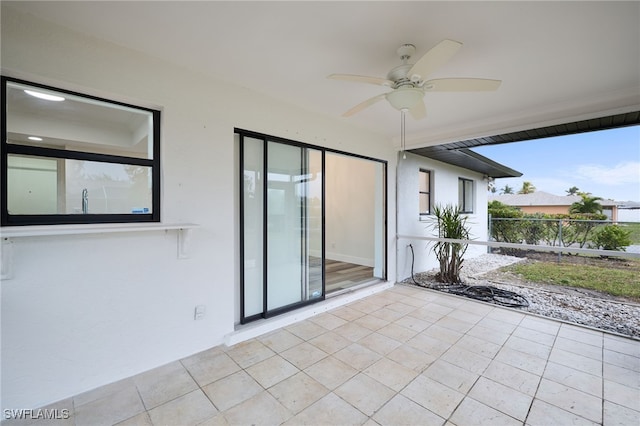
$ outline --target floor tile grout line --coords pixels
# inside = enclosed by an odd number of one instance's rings
[[[180,362],[183,367],[187,373],[196,384],[198,388],[217,411],[218,413],[222,413],[222,412],[211,399],[208,394],[204,391],[204,386],[207,386],[211,383],[204,385],[200,385],[200,384],[196,379],[188,368],[184,365],[183,360],[181,358]],[[229,376],[224,376],[226,377],[230,376],[228,375]]]
[[[451,419],[460,406],[466,398],[474,398],[469,397],[469,393],[477,383],[483,375],[481,375],[485,372],[487,367],[486,366],[481,374],[478,374],[478,376],[460,401],[445,420],[445,424],[448,422],[452,422]],[[475,326],[477,326],[480,321],[485,318],[493,312],[495,311],[495,306],[494,308],[490,310],[479,320],[469,329],[464,333],[462,333],[461,337],[457,339],[455,343],[452,343],[450,347],[442,354],[436,359],[436,361],[441,359],[448,351],[460,341],[463,337],[468,335],[472,337],[476,337],[468,334],[468,332],[472,330]],[[457,391],[446,384],[441,383],[442,385],[447,387],[452,390]],[[423,373],[428,367],[426,367],[418,374],[422,375]],[[490,359],[493,360],[499,351]],[[424,408],[428,410],[427,406],[422,408]],[[513,331],[508,335],[511,336]],[[435,362],[434,360],[429,366]],[[431,327],[430,325],[427,329]],[[515,326],[514,330],[517,328]],[[409,385],[407,384],[405,388]],[[446,360],[443,361],[447,362]],[[451,364],[454,365],[456,364]],[[462,368],[464,367],[459,367]]]
[[[526,316],[523,316],[514,326],[513,330],[509,333],[507,338],[501,346],[500,350],[494,354],[492,358],[490,363],[485,367],[473,384],[465,394],[464,398],[460,402],[452,412],[447,420],[448,423],[465,399],[470,398],[470,399],[486,406],[487,405],[475,399],[469,395],[471,391],[481,378],[492,380],[484,376],[489,366],[493,362],[500,351],[511,337],[513,337],[513,333],[517,330]],[[520,421],[509,414],[502,411],[494,407],[489,407],[505,415],[518,421]],[[495,311],[499,307],[494,307],[494,310],[490,311],[485,317],[489,315],[490,313]],[[532,401],[529,407],[529,411],[533,402],[533,397]],[[523,426],[526,422],[522,421]]]
[[[432,361],[432,362],[422,368],[411,380],[400,389],[396,391],[395,389],[391,389],[395,394],[390,398],[381,406],[370,416],[368,416],[364,413],[368,418],[369,419],[373,420],[373,416],[387,405],[389,404],[391,400],[392,400],[399,395],[404,397],[401,392],[405,389],[412,383],[415,381],[418,376],[422,375],[425,370],[434,362],[436,361]],[[428,304],[432,302],[427,303],[421,307],[414,307],[414,309],[406,313],[405,313],[400,317],[392,321],[389,321],[389,324],[393,324],[401,318],[408,316],[408,315],[416,310],[421,309],[428,305]],[[436,415],[442,418],[442,417],[437,415],[437,414],[425,407],[415,401],[414,401],[409,398],[411,401],[419,405],[423,408]],[[382,385],[386,387],[389,387],[385,384],[380,382],[376,379],[368,375],[366,376],[369,377]],[[422,333],[435,324],[436,323],[431,323],[429,326],[420,332],[415,335]],[[378,354],[381,355],[383,359],[388,359],[387,356],[389,354]],[[401,342],[396,340],[401,346],[407,344],[407,342]],[[385,307],[389,305],[386,305],[377,310],[384,309]],[[363,370],[358,373],[366,374]],[[375,331],[371,333],[366,336],[375,333]],[[377,311],[378,310],[369,313],[371,314]],[[365,336],[357,341],[362,340]],[[456,343],[454,343],[450,345],[452,346]],[[443,315],[443,317],[445,316],[447,315]],[[458,340],[456,342],[460,340],[458,338]],[[353,407],[355,408],[357,409],[357,407]],[[339,395],[335,395],[338,396],[339,398]],[[358,410],[358,411],[363,412],[359,410]],[[394,303],[396,302],[391,302]],[[353,342],[356,343],[358,342]]]
[[[531,413],[531,410],[535,401],[537,400],[537,396],[545,373],[547,368],[550,361],[550,358],[557,341],[558,341],[561,328],[561,325],[557,328],[551,348],[547,357],[545,361],[545,364],[539,377],[538,383],[534,392],[531,403],[528,410],[524,422],[525,425]]]
[[[605,377],[604,373],[605,355],[605,335],[606,334],[602,333],[601,364],[601,417],[600,419],[602,424],[604,425],[605,417]]]

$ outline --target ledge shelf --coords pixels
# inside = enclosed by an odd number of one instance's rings
[[[13,243],[12,239],[16,238],[71,235],[134,232],[163,231],[177,230],[177,259],[188,259],[188,245],[192,229],[200,226],[192,223],[146,223],[142,224],[136,223],[133,224],[101,224],[79,225],[58,225],[24,226],[0,227],[0,236],[2,240],[0,280],[13,278]]]
[[[13,226],[0,228],[0,238],[30,237],[45,236],[68,235],[131,232],[156,231],[177,230],[182,231],[197,228],[199,225],[191,223],[178,223],[174,224],[154,223],[136,223],[132,224],[101,224],[79,225],[53,225],[31,226]]]

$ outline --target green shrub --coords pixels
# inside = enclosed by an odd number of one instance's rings
[[[606,215],[598,213],[573,213],[567,216],[567,218],[572,220],[563,223],[562,238],[562,245],[566,247],[572,246],[573,244],[578,243],[580,248],[583,248],[587,243],[593,239],[593,233],[597,227],[602,225],[602,221],[607,219]]]
[[[502,219],[521,219],[525,214],[518,208],[504,204],[494,199],[488,205],[488,212],[491,216],[492,221],[491,228],[491,236],[493,240],[498,242],[521,243],[523,239],[522,225],[520,221],[516,220],[499,220]],[[517,249],[505,248],[500,248],[501,252],[505,254],[516,254]]]
[[[625,247],[631,245],[630,232],[625,230],[620,225],[607,225],[598,229],[592,239],[596,248],[600,248],[606,250],[625,251]]]
[[[602,226],[602,222],[608,218],[605,214],[597,213],[547,214],[545,213],[525,214],[516,207],[506,205],[494,200],[488,204],[488,211],[491,216],[491,236],[494,241],[520,244],[521,243],[536,245],[542,242],[548,245],[568,247],[576,245],[582,248],[588,245],[593,239],[595,230]],[[506,248],[501,248],[501,253],[517,255],[520,249]]]

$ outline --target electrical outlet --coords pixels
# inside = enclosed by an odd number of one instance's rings
[[[205,305],[197,305],[194,310],[194,320],[199,320],[204,318],[206,312],[206,308]]]

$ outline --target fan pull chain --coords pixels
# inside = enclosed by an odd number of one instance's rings
[[[403,153],[403,159],[406,159],[406,154],[405,150],[406,144],[405,137],[406,139],[405,126],[405,115],[406,111],[404,110],[405,109],[401,110],[401,150]]]

